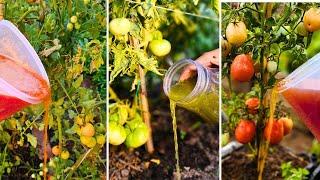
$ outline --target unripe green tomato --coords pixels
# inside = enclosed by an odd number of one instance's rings
[[[68,31],[72,31],[74,26],[73,25],[72,23],[68,23],[67,25],[67,29]]]
[[[126,139],[126,135],[127,136],[125,128],[123,126],[119,125],[115,122],[109,122],[109,126],[108,133],[109,143],[113,145],[119,145],[123,143]]]
[[[77,16],[73,16],[70,18],[70,22],[74,24],[77,22]]]
[[[149,48],[153,54],[159,57],[161,57],[167,55],[171,50],[171,46],[170,42],[164,39],[160,40],[152,40],[149,45]]]
[[[308,36],[308,32],[305,27],[303,23],[304,22],[300,22],[296,28],[296,33],[301,36],[306,37]]]
[[[106,132],[106,128],[104,124],[102,123],[97,123],[95,126],[96,132],[99,133],[104,134]]]
[[[283,51],[280,55],[279,60],[279,70],[282,72],[287,74],[289,71],[289,65],[292,61],[294,59],[291,51],[289,50],[285,50],[287,51]]]
[[[139,126],[132,131],[128,135],[125,142],[126,146],[130,148],[136,148],[146,143],[149,137],[149,130],[147,126],[142,122],[138,125]]]
[[[90,0],[83,0],[84,4],[86,5],[90,3]]]
[[[222,136],[222,146],[224,146],[228,144],[230,139],[230,137],[229,133],[223,133]]]
[[[131,27],[131,23],[128,19],[124,18],[118,18],[111,20],[109,25],[109,29],[112,34],[115,35],[125,35],[130,31]]]
[[[312,58],[315,55],[320,52],[320,30],[319,30],[315,32],[313,32],[311,42],[306,51],[307,56],[308,58]]]
[[[269,73],[273,73],[276,72],[277,68],[277,63],[274,61],[268,61],[267,65],[267,69]]]
[[[75,24],[75,29],[78,30],[79,30],[81,26],[77,21]]]

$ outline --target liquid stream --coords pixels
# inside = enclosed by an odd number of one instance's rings
[[[169,94],[170,102],[170,106],[174,136],[175,155],[176,161],[176,178],[179,180],[181,179],[179,160],[178,141],[177,128],[176,113],[175,115],[176,106],[180,106],[201,116],[205,120],[210,123],[218,122],[219,107],[218,105],[219,101],[218,94],[213,90],[209,92],[202,93],[193,99],[189,101],[184,101],[182,100],[190,94],[194,88],[196,82],[194,78],[189,80],[180,82],[173,86],[170,90]]]

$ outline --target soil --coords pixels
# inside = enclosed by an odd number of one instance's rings
[[[153,136],[155,151],[153,154],[148,154],[143,146],[133,150],[129,150],[122,145],[121,147],[110,146],[109,166],[110,170],[110,179],[162,179],[174,179],[175,164],[173,135],[171,119],[168,103],[164,102],[161,102],[159,106],[152,110],[152,120]],[[179,138],[179,149],[181,173],[182,179],[207,179],[214,180],[219,178],[219,130],[218,126],[206,124],[197,116],[182,109],[178,109],[177,114]],[[164,106],[160,107],[162,103]]]
[[[243,148],[233,152],[228,157],[223,160],[222,165],[222,179],[227,180],[257,180],[256,165],[256,161],[249,156],[247,148]],[[298,155],[293,153],[288,149],[282,146],[278,145],[272,147],[269,153],[267,158],[263,175],[263,180],[277,180],[283,179],[281,176],[281,164],[287,162],[291,161],[293,167],[306,167],[309,158],[307,155],[303,154]]]

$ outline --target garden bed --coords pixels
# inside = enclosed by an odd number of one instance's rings
[[[222,179],[228,180],[231,179],[237,179],[256,180],[258,175],[256,169],[257,166],[256,161],[251,158],[249,152],[247,148],[244,147],[236,151],[233,151],[230,155],[223,160],[222,167],[223,170],[222,175]],[[263,175],[263,179],[270,180],[283,179],[281,175],[281,164],[287,162],[292,162],[292,166],[297,168],[298,167],[304,167],[308,164],[309,158],[308,156],[303,154],[299,155],[293,153],[288,149],[282,146],[278,145],[272,147],[269,152],[268,156],[266,160],[265,167]]]
[[[168,107],[166,108],[155,109],[153,114],[154,116],[152,125],[153,127],[153,135],[155,148],[155,152],[151,155],[147,153],[143,147],[131,151],[122,146],[118,147],[111,147],[110,152],[110,179],[117,179],[125,178],[134,179],[171,179],[174,177],[175,165],[173,134],[171,120],[171,118]],[[218,128],[219,127],[197,122],[197,120],[201,120],[197,116],[180,109],[177,112],[178,121],[184,119],[178,123],[179,134],[179,150],[182,179],[218,179],[219,165],[219,132]],[[187,135],[182,139],[183,134]]]

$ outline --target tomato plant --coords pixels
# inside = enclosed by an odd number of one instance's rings
[[[84,1],[56,1],[52,0],[44,1],[32,1],[18,0],[16,1],[6,1],[4,18],[14,23],[27,38],[38,54],[44,65],[50,80],[52,95],[52,102],[49,114],[49,144],[47,148],[49,156],[47,167],[43,167],[43,138],[42,131],[44,127],[42,120],[43,109],[42,105],[31,106],[0,123],[1,162],[7,164],[0,167],[0,176],[9,179],[15,179],[19,178],[28,179],[34,178],[42,179],[44,169],[47,173],[47,177],[58,179],[80,178],[93,179],[105,176],[105,143],[101,139],[106,133],[105,111],[106,103],[106,67],[105,56],[106,50],[105,46],[106,42],[105,1],[98,0]],[[83,145],[80,139],[82,134],[91,136],[91,145]],[[99,139],[100,143],[94,143]]]
[[[266,141],[269,141],[271,145],[280,143],[284,136],[291,132],[293,124],[291,118],[284,118],[290,116],[282,101],[278,101],[276,104],[274,115],[270,114],[271,110],[270,101],[274,101],[271,92],[278,82],[320,51],[317,44],[320,42],[318,34],[320,31],[318,14],[315,13],[319,11],[319,4],[313,3],[222,3],[222,33],[225,43],[229,42],[232,46],[222,58],[223,67],[222,71],[223,77],[223,85],[224,89],[222,94],[223,110],[230,120],[222,125],[224,133],[232,133],[236,130],[235,138],[240,142],[247,143],[248,141],[239,141],[237,136],[237,126],[243,121],[240,119],[249,119],[256,123],[255,138],[249,145],[258,163],[258,174],[262,174],[263,169],[260,163],[265,157],[268,147]],[[246,62],[246,64],[244,59],[250,59],[251,63]],[[269,119],[274,119],[272,123]]]

